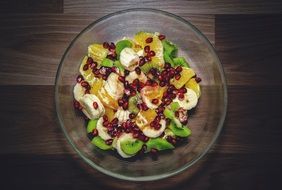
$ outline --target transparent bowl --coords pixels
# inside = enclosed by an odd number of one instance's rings
[[[177,174],[193,165],[205,155],[213,144],[221,131],[226,113],[227,101],[227,92],[225,79],[223,69],[213,47],[204,35],[195,27],[187,21],[177,16],[167,12],[151,9],[131,9],[114,13],[106,16],[92,23],[77,35],[65,52],[57,72],[55,91],[55,97],[56,109],[60,125],[66,137],[71,145],[83,160],[91,166],[105,174],[121,179],[136,181],[150,181],[165,178]],[[105,41],[115,41],[126,36],[132,37],[138,31],[158,32],[165,34],[167,38],[179,46],[179,55],[185,56],[191,66],[202,80],[201,84],[202,92],[198,105],[193,114],[190,116],[188,124],[192,131],[192,133],[187,144],[179,147],[170,152],[161,153],[157,160],[152,160],[151,156],[146,156],[141,159],[133,159],[127,160],[120,157],[113,151],[103,151],[94,147],[87,136],[84,120],[78,116],[73,107],[73,95],[72,91],[82,58],[87,52],[87,46],[92,43],[96,42],[101,43]]]

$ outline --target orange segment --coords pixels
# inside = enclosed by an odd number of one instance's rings
[[[182,70],[180,74],[181,76],[179,80],[177,80],[174,78],[170,80],[170,83],[176,87],[178,89],[182,87],[186,83],[194,76],[195,76],[195,72],[190,68],[182,67]]]
[[[154,51],[156,55],[151,58],[153,59],[149,62],[155,67],[163,67],[164,63],[163,54],[163,47],[162,43],[159,39],[157,35],[155,35],[152,33],[142,32],[138,32],[134,37],[134,41],[138,44],[143,48],[148,45],[150,46],[150,50]],[[154,39],[153,40],[151,43],[146,43],[146,39],[150,37]]]
[[[149,109],[145,111],[143,111],[143,110],[139,112],[139,113],[136,118],[136,124],[142,129],[144,127],[148,125],[154,120],[157,115],[155,111],[156,110]]]
[[[98,97],[101,101],[104,106],[109,108],[117,110],[116,109],[118,108],[118,104],[116,100],[109,95],[104,88],[103,86],[98,92],[97,95]]]
[[[105,114],[108,118],[110,122],[111,121],[114,119],[115,111],[113,109],[106,107],[105,108]]]
[[[189,88],[196,92],[198,98],[200,97],[201,93],[200,85],[196,82],[195,78],[191,78],[185,85],[186,88]]]
[[[155,87],[150,86],[146,86],[142,89],[141,94],[142,92],[142,96],[146,96],[147,98],[151,100],[156,99],[161,99],[166,88],[164,87],[157,86]]]
[[[93,73],[92,74],[92,70],[89,66],[87,70],[84,70],[83,68],[87,63],[88,56],[85,56],[82,61],[79,69],[80,73],[83,77],[85,81],[86,81],[91,85],[93,84],[96,79]]]
[[[98,96],[98,91],[102,88],[104,81],[101,79],[96,79],[96,80],[91,87],[90,93],[95,95]]]

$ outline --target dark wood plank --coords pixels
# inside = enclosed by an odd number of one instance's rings
[[[5,1],[1,1],[0,4],[0,12],[3,13],[63,13],[63,0],[43,0],[39,1],[35,0],[20,0],[22,1],[14,0],[7,0]]]
[[[227,74],[227,81],[229,85],[281,85],[282,77],[281,73],[282,71],[281,63],[282,55],[281,53],[282,49],[282,40],[281,36],[282,24],[282,15],[277,15],[216,15],[216,48],[225,70]]]
[[[54,84],[56,72],[61,58],[64,52],[71,41],[83,28],[100,17],[105,15],[105,13],[101,14],[63,14],[39,14],[0,15],[0,69],[0,84]],[[203,16],[199,15],[186,15],[185,18],[190,21],[205,33],[212,43],[214,42],[214,16],[208,15]]]
[[[84,12],[88,13],[92,12],[99,13],[110,13],[126,9],[135,8],[152,8],[164,10],[170,12],[177,14],[217,14],[254,14],[261,13],[259,14],[272,13],[282,13],[282,2],[278,0],[267,1],[261,0],[248,0],[244,1],[236,0],[212,0],[214,1],[202,0],[198,1],[192,0],[187,1],[185,0],[179,0],[175,1],[167,0],[160,1],[144,0],[143,1],[133,0],[119,1],[115,0],[101,1],[97,1],[71,0],[64,0],[64,11],[67,13],[80,13]]]
[[[123,187],[127,189],[137,188],[146,189],[153,187],[163,188],[172,186],[178,189],[207,189],[226,189],[231,183],[234,189],[265,189],[278,183],[278,175],[282,167],[282,157],[281,142],[282,128],[278,124],[282,122],[282,101],[277,101],[282,95],[282,87],[269,87],[229,86],[229,106],[225,126],[219,139],[207,157],[188,171],[174,177],[159,182],[145,183],[133,183],[112,179],[89,168],[75,153],[68,144],[57,123],[54,107],[53,86],[1,86],[0,113],[1,126],[0,131],[0,160],[1,166],[0,176],[4,179],[1,183],[15,188],[20,186],[35,189],[43,185],[42,189],[79,188],[84,189],[91,188],[119,188]]]

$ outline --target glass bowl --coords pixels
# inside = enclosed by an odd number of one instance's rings
[[[223,69],[213,47],[207,39],[197,28],[187,21],[177,16],[167,12],[151,9],[131,9],[114,13],[106,16],[92,23],[77,35],[65,52],[58,69],[56,78],[55,95],[56,110],[60,125],[66,137],[71,145],[81,158],[91,166],[105,174],[121,179],[136,181],[148,181],[160,179],[174,175],[190,167],[202,158],[208,151],[215,141],[221,131],[226,113],[227,101],[227,92],[225,79]],[[167,35],[165,36],[179,47],[179,55],[186,57],[191,66],[202,80],[201,84],[202,92],[198,105],[189,119],[188,124],[192,131],[188,143],[169,152],[164,152],[160,154],[157,160],[153,160],[149,155],[138,159],[123,159],[113,151],[103,151],[96,148],[91,144],[86,132],[85,124],[83,118],[78,116],[73,107],[73,88],[76,82],[75,79],[79,72],[79,66],[84,55],[86,55],[88,45],[95,42],[101,43],[105,41],[114,42],[126,36],[131,37],[139,31],[157,32]]]

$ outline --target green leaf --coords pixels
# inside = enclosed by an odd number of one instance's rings
[[[173,66],[174,68],[174,62],[173,61],[167,52],[164,52],[164,54],[163,52],[164,60],[166,63],[170,63],[172,67]]]
[[[123,66],[120,62],[120,60],[119,62],[118,60],[114,62],[114,66],[116,66],[120,71],[124,71],[125,70]]]

